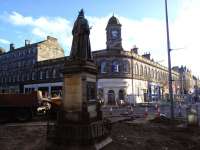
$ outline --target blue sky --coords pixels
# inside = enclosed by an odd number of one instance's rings
[[[68,55],[70,50],[72,37],[71,34],[73,23],[77,16],[79,10],[83,8],[90,25],[92,28],[90,37],[91,39],[91,45],[93,50],[104,49],[106,40],[105,29],[108,19],[112,16],[113,12],[118,18],[122,26],[122,36],[124,49],[129,50],[136,44],[139,48],[140,55],[146,52],[151,52],[152,58],[156,61],[162,62],[165,66],[167,63],[166,40],[165,29],[165,23],[164,0],[1,0],[0,11],[0,46],[8,50],[9,44],[10,42],[14,43],[16,47],[24,46],[24,40],[28,38],[32,42],[36,42],[45,39],[48,34],[57,38],[62,46],[65,50],[66,55]],[[200,24],[198,13],[200,14],[200,0],[168,0],[168,6],[170,26],[170,36],[172,48],[184,48],[180,50],[172,52],[172,65],[185,65],[193,71],[195,75],[200,75],[200,70],[197,64],[199,49],[198,39],[200,32],[199,28]]]

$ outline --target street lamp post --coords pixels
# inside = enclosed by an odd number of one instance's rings
[[[171,52],[170,46],[169,33],[168,18],[167,2],[167,0],[165,0],[165,6],[166,22],[166,26],[167,40],[167,44],[168,60],[168,76],[169,92],[169,97],[171,101],[171,119],[174,119],[174,115],[173,100],[173,95],[172,84],[172,80],[171,65],[171,61],[170,50]]]

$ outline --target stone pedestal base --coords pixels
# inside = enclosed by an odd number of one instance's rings
[[[67,123],[57,124],[48,128],[46,150],[55,150],[59,149],[60,150],[64,149],[71,150],[69,149],[77,150],[81,149],[94,150],[98,150],[100,149],[111,142],[112,142],[112,139],[108,137],[110,136],[111,126],[109,122],[100,120],[100,121],[93,122],[89,123]]]

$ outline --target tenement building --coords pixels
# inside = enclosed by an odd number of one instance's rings
[[[29,92],[35,89],[42,89],[43,91],[47,91],[54,90],[54,92],[61,89],[62,85],[62,76],[60,73],[59,69],[63,67],[64,51],[59,44],[56,38],[48,36],[46,40],[36,43],[31,44],[29,40],[25,40],[25,44],[23,47],[17,48],[14,47],[14,44],[10,44],[10,50],[7,52],[1,50],[0,55],[0,92]]]
[[[178,93],[181,94],[190,94],[194,93],[195,89],[195,86],[199,87],[198,83],[198,79],[194,76],[192,74],[191,70],[189,70],[185,65],[184,67],[182,66],[180,67],[176,66],[172,68],[174,70],[178,72],[179,74],[179,85],[177,89],[178,89]]]
[[[93,54],[94,57],[99,69],[98,78],[98,93],[100,99],[103,99],[106,104],[116,104],[120,102],[120,100],[125,100],[131,103],[149,102],[158,100],[166,97],[168,93],[168,68],[165,67],[153,61],[150,57],[150,53],[142,55],[143,56],[138,55],[138,48],[134,47],[131,51],[127,51],[123,49],[122,45],[121,30],[121,25],[116,17],[112,16],[109,20],[106,29],[106,34],[107,40],[106,42],[107,48],[102,50],[94,51]],[[176,89],[178,82],[175,82],[178,80],[179,76],[178,72],[172,71],[173,83],[173,90],[176,94]]]

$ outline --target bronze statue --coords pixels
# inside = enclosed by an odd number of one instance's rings
[[[75,59],[86,60],[90,60],[92,59],[91,52],[90,40],[89,38],[90,30],[87,19],[85,19],[84,14],[84,12],[82,8],[74,24],[73,31],[72,29],[73,38],[71,50],[70,54],[70,58],[74,60]]]

